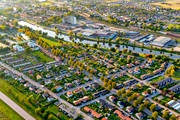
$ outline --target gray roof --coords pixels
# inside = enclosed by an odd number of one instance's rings
[[[153,45],[162,47],[170,41],[171,41],[171,38],[165,37],[161,37],[163,36],[156,38],[151,44]]]

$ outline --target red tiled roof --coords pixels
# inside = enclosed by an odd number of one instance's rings
[[[115,110],[114,114],[115,112],[121,119],[126,120],[130,120],[132,119],[128,117],[123,115],[119,110]]]
[[[103,118],[100,120],[107,120],[109,119]]]
[[[89,107],[85,106],[84,109],[85,111],[90,112],[91,109]]]
[[[90,99],[89,98],[88,96],[83,96],[85,97],[78,99],[80,100],[74,101],[72,102],[76,105],[77,105],[81,103],[83,100],[85,102]]]
[[[80,88],[75,90],[72,92],[77,93],[82,92],[82,88],[81,90]]]
[[[86,106],[85,105],[84,110],[91,113],[94,117],[99,118],[103,115],[101,114],[100,114],[95,111],[91,109]],[[104,120],[105,120],[105,119],[104,118]]]
[[[99,118],[103,115],[101,114],[100,114],[93,110],[91,110],[91,114],[97,118]]]

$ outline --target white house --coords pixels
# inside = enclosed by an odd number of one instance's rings
[[[27,45],[32,48],[36,47],[37,46],[36,43],[32,42],[28,42]]]
[[[24,51],[24,48],[23,47],[18,45],[14,45],[13,48],[15,50],[19,52]]]

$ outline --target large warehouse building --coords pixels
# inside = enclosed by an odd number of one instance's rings
[[[152,46],[163,47],[175,46],[176,45],[176,41],[171,39],[171,38],[161,36],[157,38],[150,44],[154,45]]]

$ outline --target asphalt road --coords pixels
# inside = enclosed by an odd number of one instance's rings
[[[64,104],[68,106],[68,107],[73,109],[77,114],[80,114],[84,116],[84,119],[89,120],[93,120],[93,118],[92,118],[83,112],[78,108],[77,107],[73,107],[73,105],[62,99],[54,93],[46,88],[42,87],[41,84],[38,83],[34,81],[24,74],[16,70],[8,65],[4,63],[0,62],[0,65],[4,67],[15,74],[21,77],[25,80],[32,84],[33,85],[48,93],[48,94],[57,99],[58,99],[59,102]],[[71,112],[67,111],[65,111],[69,113]],[[29,120],[34,120],[35,119],[31,119]],[[28,120],[30,119],[26,119]]]
[[[8,97],[4,94],[1,92],[0,93],[0,99],[3,101],[15,111],[23,118],[26,120],[35,120],[35,118],[34,118],[29,114],[25,111],[18,105]]]

